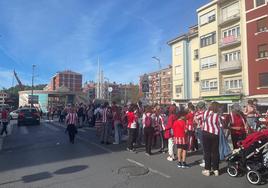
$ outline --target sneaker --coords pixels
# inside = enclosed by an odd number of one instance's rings
[[[126,149],[127,151],[131,151],[131,149],[127,148]]]
[[[180,162],[178,162],[177,165],[178,168],[182,168],[182,163]]]
[[[146,152],[145,155],[150,156],[152,155]]]
[[[114,142],[113,143],[114,145],[118,145],[120,143]]]
[[[173,158],[170,156],[168,156],[167,159],[169,161],[173,161]]]
[[[219,172],[220,171],[217,170],[213,171],[213,172],[215,176],[219,176]]]
[[[187,169],[185,168],[189,168],[191,167],[187,164],[185,163],[187,162],[183,162],[181,166],[182,168]]]
[[[202,166],[204,169],[205,166],[205,162],[203,162],[199,164],[201,168]]]
[[[208,170],[202,170],[202,174],[205,176],[210,176],[210,171]]]

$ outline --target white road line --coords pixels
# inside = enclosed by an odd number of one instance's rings
[[[144,165],[134,160],[130,159],[126,159],[126,160],[139,166],[144,167]]]
[[[99,148],[109,153],[112,153],[112,150],[106,148],[100,145],[93,142],[91,142],[85,139],[80,136],[77,136],[78,139],[82,141],[86,142]]]
[[[148,168],[150,172],[160,175],[166,178],[170,178],[172,177],[168,175],[157,170],[151,169],[153,168]],[[145,167],[145,165],[136,161],[132,159],[125,159],[128,161],[142,167]]]
[[[20,130],[22,134],[29,134],[29,132],[27,128],[25,127],[20,127]]]

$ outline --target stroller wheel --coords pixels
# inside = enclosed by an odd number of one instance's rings
[[[247,173],[247,180],[252,184],[256,185],[260,183],[261,181],[261,176],[259,172],[252,170],[248,172]]]
[[[238,175],[238,171],[237,167],[236,167],[232,165],[231,165],[227,167],[227,173],[232,177],[237,177]]]

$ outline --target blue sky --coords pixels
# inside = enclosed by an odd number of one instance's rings
[[[106,77],[113,81],[121,83],[133,82],[137,84],[139,75],[148,72],[154,71],[158,69],[157,63],[150,57],[155,56],[160,57],[163,68],[171,63],[171,49],[166,43],[171,39],[187,31],[188,27],[197,23],[196,9],[210,1],[208,0],[137,0],[133,1],[127,0],[7,0],[0,0],[0,88],[12,86],[12,72],[15,68],[23,83],[26,84],[31,84],[31,70],[32,64],[37,64],[35,82],[38,83],[48,83],[51,77],[58,71],[67,69],[82,73],[84,81],[89,80],[95,80],[97,68],[97,59],[99,58]]]

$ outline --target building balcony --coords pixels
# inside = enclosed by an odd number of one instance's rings
[[[223,88],[221,92],[222,95],[238,95],[243,94],[243,88]]]
[[[240,13],[238,9],[237,12],[237,13],[231,16],[223,17],[223,16],[221,17],[219,22],[219,26],[222,27],[224,26],[240,20]]]
[[[237,61],[227,61],[229,62],[224,61],[220,63],[219,70],[221,72],[233,71],[237,70],[241,70],[242,68],[242,64],[240,60],[235,60]]]
[[[241,44],[241,37],[239,36],[227,36],[229,37],[222,38],[220,42],[220,48],[222,49],[235,46]]]

